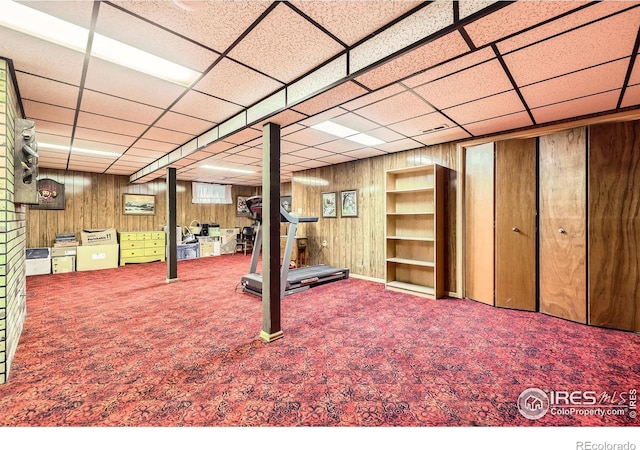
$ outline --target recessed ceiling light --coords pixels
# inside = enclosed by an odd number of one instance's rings
[[[252,174],[256,172],[254,171],[245,170],[241,169],[237,169],[222,167],[206,165],[202,165],[201,168],[212,170],[225,171],[230,172],[248,174]]]
[[[58,145],[56,144],[44,143],[38,142],[38,148],[48,148],[56,150],[64,150],[69,151],[70,149],[72,153],[80,153],[93,155],[97,156],[114,157],[120,157],[121,153],[112,152],[97,150],[74,147],[70,148],[69,146]]]
[[[311,128],[336,136],[343,138],[353,135],[358,133],[358,131],[352,129],[330,121],[325,121],[311,126]]]
[[[386,142],[381,140],[339,124],[329,121],[325,121],[311,126],[311,128],[339,137],[347,139],[368,146],[384,144]]]
[[[346,137],[346,139],[365,145],[370,146],[380,145],[385,143],[385,142],[377,138],[368,135],[363,133],[358,133],[358,134],[351,136]]]
[[[0,4],[0,25],[28,35],[54,43],[82,53],[86,52],[89,30],[18,3],[2,0]],[[102,35],[94,33],[91,55],[98,58],[183,86],[189,86],[200,77],[201,73]]]

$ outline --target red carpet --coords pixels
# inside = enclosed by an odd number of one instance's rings
[[[0,426],[357,426],[638,426],[638,419],[610,414],[548,414],[537,420],[526,419],[516,408],[521,391],[533,387],[548,391],[590,391],[615,397],[605,398],[609,407],[640,385],[640,335],[585,326],[539,314],[492,308],[472,301],[455,299],[436,301],[388,291],[381,284],[351,278],[321,286],[285,298],[282,305],[284,338],[268,344],[258,338],[261,327],[261,299],[242,292],[238,285],[249,264],[249,256],[231,255],[178,262],[179,283],[165,284],[165,263],[131,265],[111,270],[29,277],[27,319],[8,383],[0,387]]]

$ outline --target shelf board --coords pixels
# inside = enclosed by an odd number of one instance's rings
[[[389,194],[403,194],[412,193],[427,192],[434,191],[435,187],[418,187],[420,188],[399,189],[395,189],[387,190],[386,193]]]
[[[387,262],[404,264],[417,266],[430,267],[435,267],[435,263],[433,262],[418,260],[403,258],[399,258],[393,257],[395,258],[389,258],[386,260]]]
[[[435,295],[435,291],[432,287],[403,282],[396,281],[393,281],[386,283],[386,286],[390,288],[399,289],[407,291],[413,291],[425,294],[431,295]]]
[[[433,211],[419,211],[417,212],[387,212],[386,215],[389,216],[405,216],[424,215],[433,215],[436,213]]]
[[[415,241],[435,242],[435,238],[433,237],[418,237],[398,236],[387,236],[386,239],[398,240]]]

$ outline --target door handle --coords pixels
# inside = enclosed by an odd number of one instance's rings
[[[514,232],[520,232],[520,229],[517,227],[513,227],[512,230]]]
[[[561,234],[566,234],[566,230],[563,228],[559,228],[558,232]]]

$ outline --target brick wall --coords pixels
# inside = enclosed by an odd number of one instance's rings
[[[26,206],[13,203],[14,181],[13,169],[14,153],[14,120],[17,114],[17,98],[13,79],[6,60],[0,58],[0,384],[7,383],[11,366],[26,317],[25,237]]]

